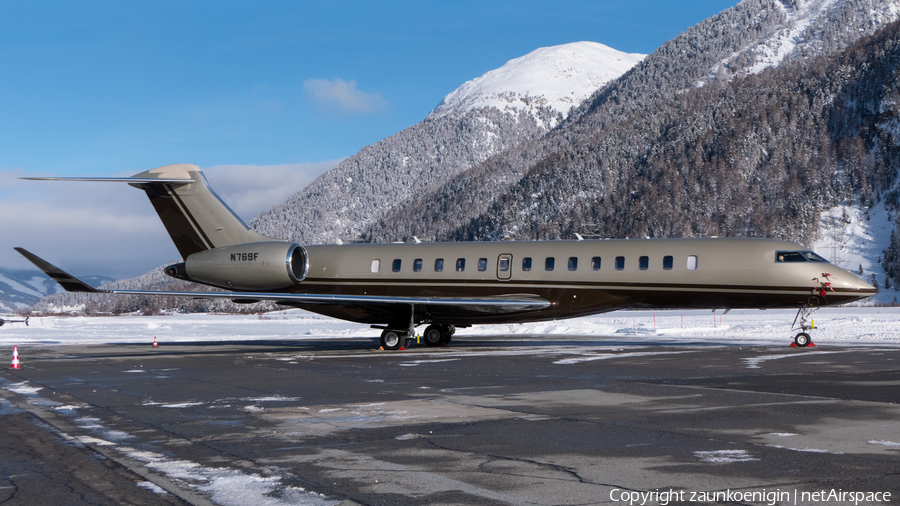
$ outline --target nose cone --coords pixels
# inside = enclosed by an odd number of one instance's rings
[[[841,276],[841,282],[836,284],[839,287],[843,288],[843,291],[849,294],[856,293],[860,299],[874,295],[878,293],[878,288],[867,282],[859,277],[851,271],[846,271],[848,275]]]

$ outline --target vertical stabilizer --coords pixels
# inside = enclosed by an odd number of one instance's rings
[[[141,181],[130,184],[145,191],[182,257],[186,259],[190,254],[216,248],[254,242],[277,240],[252,231],[215,193],[209,186],[204,175],[198,166],[189,164],[178,164],[160,167],[135,175]],[[160,179],[159,183],[151,180]]]

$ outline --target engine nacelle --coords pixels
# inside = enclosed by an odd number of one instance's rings
[[[308,271],[308,257],[304,248],[298,244],[279,241],[268,241],[243,244],[203,251],[189,255],[183,264],[178,264],[167,267],[164,272],[172,276],[230,289],[245,290],[274,290],[286,288],[305,279]]]

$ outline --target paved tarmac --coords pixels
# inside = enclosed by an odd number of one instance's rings
[[[663,504],[670,502],[761,504],[900,504],[900,349],[888,347],[754,347],[646,340],[640,336],[548,339],[543,336],[456,337],[449,347],[389,352],[372,350],[375,341],[353,339],[305,341],[203,342],[187,344],[19,347],[22,369],[0,369],[0,504],[536,504]]]

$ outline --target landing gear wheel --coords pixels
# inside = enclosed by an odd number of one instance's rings
[[[802,333],[797,334],[794,339],[794,343],[799,347],[807,347],[811,343],[811,339],[810,335],[804,332],[800,332]]]
[[[391,330],[384,330],[381,336],[381,345],[386,350],[396,350],[405,344],[406,336]]]
[[[445,327],[446,331],[443,334],[442,345],[446,345],[450,343],[453,333],[456,329],[451,326],[448,328]]]
[[[430,325],[425,330],[422,336],[424,341],[425,345],[429,347],[438,346],[442,344],[444,340],[444,329],[438,325]]]

